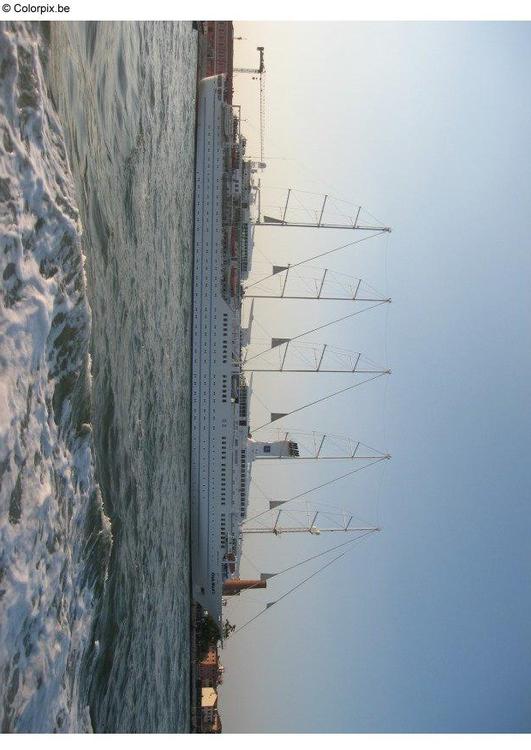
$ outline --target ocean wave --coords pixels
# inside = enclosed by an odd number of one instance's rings
[[[44,47],[37,24],[0,24],[0,221],[3,230],[0,236],[0,722],[1,731],[90,731],[90,720],[81,677],[83,664],[91,657],[92,626],[105,579],[111,547],[110,524],[103,511],[101,495],[95,479],[94,454],[90,420],[91,394],[89,343],[91,316],[87,300],[81,227],[62,129],[46,89],[43,73]]]

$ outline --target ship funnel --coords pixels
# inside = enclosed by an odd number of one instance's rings
[[[253,589],[263,589],[267,587],[266,579],[243,579],[235,578],[225,580],[223,584],[223,595],[226,596],[238,595],[242,590]]]

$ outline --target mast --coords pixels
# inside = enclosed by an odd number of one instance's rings
[[[290,271],[308,262],[306,260],[299,263],[283,265],[274,265],[270,275],[247,286],[243,293],[246,299],[266,299],[277,300],[282,299],[328,301],[375,302],[385,302],[390,303],[391,299],[383,296],[364,283],[362,279],[348,276],[341,274],[341,279],[328,268],[318,268],[319,275],[305,279],[298,273],[294,283],[288,283],[292,278]],[[254,291],[248,291],[255,287],[259,287]],[[300,289],[301,281],[303,285]]]
[[[288,206],[292,191],[290,187],[287,192],[287,197],[282,212],[282,218],[280,219],[266,215],[262,217],[259,210],[256,221],[250,221],[256,226],[281,227],[317,228],[318,229],[347,229],[361,231],[376,231],[385,233],[389,233],[393,230],[389,227],[377,225],[363,224],[358,223],[361,210],[361,205],[357,211],[356,216],[353,222],[343,224],[323,222],[323,218],[326,204],[329,196],[325,194],[318,218],[315,222],[304,222],[288,221],[286,218]]]
[[[334,373],[373,375],[380,374],[390,374],[390,369],[383,367],[379,367],[363,357],[360,352],[347,351],[326,343],[292,343],[292,339],[272,339],[270,349],[260,355],[263,362],[258,361],[254,366],[246,366],[246,359],[242,363],[242,372],[315,373],[323,374]],[[270,362],[271,358],[279,361],[275,363]],[[257,359],[253,356],[249,361]],[[288,358],[288,353],[293,355]],[[283,352],[281,346],[285,347]]]
[[[313,535],[320,535],[321,533],[334,532],[376,532],[381,530],[377,527],[356,527],[345,529],[347,528],[337,528],[307,527],[303,528],[295,527],[278,527],[264,528],[260,527],[248,528],[242,528],[242,533],[253,534],[257,534],[272,533],[277,536],[286,533],[309,533]]]
[[[277,299],[300,300],[338,301],[374,302],[390,303],[392,298],[383,298],[345,297],[317,296],[313,297],[308,295],[288,295],[284,293],[277,295],[255,294],[249,294],[245,293],[245,298],[258,299]]]
[[[271,526],[262,526],[246,527],[244,522],[241,527],[242,534],[272,534],[276,536],[283,534],[308,533],[315,536],[324,533],[332,533],[336,532],[351,533],[368,533],[380,531],[380,528],[375,526],[350,526],[354,516],[349,516],[345,513],[340,514],[342,518],[342,522],[334,525],[326,526],[322,526],[318,525],[318,517],[323,514],[329,518],[338,514],[323,513],[320,511],[316,511],[311,519],[306,511],[298,511],[294,510],[286,511],[281,509],[277,511],[277,515]],[[302,525],[283,526],[280,522],[282,514],[287,514],[292,517],[298,513],[302,513],[308,518],[307,522]]]
[[[264,460],[268,461],[283,460],[342,460],[375,462],[390,459],[389,455],[350,437],[319,433],[307,433],[300,431],[284,430],[263,425],[268,428],[266,441],[249,438],[248,445],[251,461]],[[272,422],[286,415],[274,412]]]
[[[377,231],[385,233],[389,233],[393,230],[389,227],[381,227],[377,225],[363,225],[337,224],[313,222],[292,222],[278,219],[264,215],[264,221],[255,221],[249,222],[257,226],[280,227],[318,228],[321,229],[346,229],[362,231]]]

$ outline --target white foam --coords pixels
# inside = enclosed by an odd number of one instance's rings
[[[85,397],[80,384],[90,384],[90,361],[87,353],[91,313],[86,299],[80,224],[61,126],[46,93],[36,28],[4,24],[0,30],[0,68],[5,76],[0,81],[0,137],[4,139],[0,155],[0,277],[3,296],[0,313],[0,591],[0,723],[2,731],[90,731],[90,720],[80,681],[81,660],[90,642],[96,596],[86,579],[89,550],[86,532],[87,517],[94,504],[101,513],[101,501],[95,480],[91,429],[76,423],[74,411]],[[110,538],[109,523],[103,516],[101,535]],[[67,375],[69,379],[64,397],[59,384]],[[77,392],[67,392],[77,380]]]

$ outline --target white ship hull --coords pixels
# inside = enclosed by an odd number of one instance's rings
[[[223,296],[223,238],[222,211],[224,160],[224,133],[223,76],[214,76],[200,82],[196,153],[196,163],[192,367],[191,492],[191,529],[192,597],[206,609],[216,622],[221,623],[222,591],[222,536],[221,513],[228,480],[226,466],[232,454],[233,421],[231,407],[231,342],[233,311]]]

